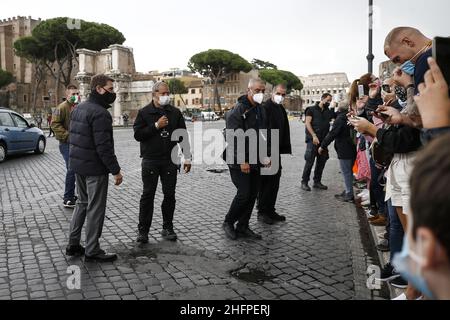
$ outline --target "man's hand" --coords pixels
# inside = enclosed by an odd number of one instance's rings
[[[123,176],[121,171],[120,173],[114,176],[115,184],[115,186],[119,186],[121,185],[123,181]]]
[[[318,149],[318,154],[321,155],[326,151],[321,147]]]
[[[321,142],[320,141],[317,136],[318,135],[314,135],[313,138],[313,144],[317,146],[320,145]]]
[[[192,166],[191,161],[187,160],[186,160],[184,164],[184,171],[186,174],[190,173],[191,169],[192,169]]]
[[[250,174],[251,168],[250,169],[250,164],[246,163],[243,164],[239,167],[241,167],[241,171],[245,174]]]
[[[409,85],[412,84],[414,84],[413,77],[406,73],[402,71],[400,67],[398,67],[394,70],[393,75],[393,79],[396,84],[405,88]]]
[[[433,58],[429,58],[428,62],[430,66],[430,70],[425,73],[424,83],[420,84],[418,88],[420,95],[414,97],[416,103],[422,118],[423,128],[430,129],[450,126],[450,100],[448,91],[449,89],[448,85],[439,67]]]
[[[376,112],[386,116],[385,122],[388,124],[393,125],[398,125],[403,123],[403,117],[401,113],[396,109],[392,107],[386,106],[379,106]]]
[[[161,129],[162,129],[168,126],[169,122],[168,118],[165,116],[164,116],[160,118],[157,123],[158,123],[158,128]]]

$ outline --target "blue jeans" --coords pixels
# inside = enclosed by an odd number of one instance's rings
[[[340,159],[339,161],[343,177],[344,177],[346,195],[352,197],[354,196],[353,187],[353,182],[354,178],[353,174],[353,170],[354,161],[350,159]]]
[[[395,255],[396,254],[401,252],[403,247],[404,233],[403,227],[397,213],[396,209],[392,206],[392,202],[390,199],[387,203],[387,207],[389,215],[390,227],[389,237],[390,255],[390,261],[392,262]]]
[[[66,172],[65,186],[64,201],[74,200],[75,196],[75,180],[76,182],[75,174],[69,167],[69,149],[70,145],[67,143],[60,143],[59,148],[62,155],[66,164],[67,174]]]

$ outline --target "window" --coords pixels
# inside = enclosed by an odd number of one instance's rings
[[[195,88],[194,90],[193,88],[191,91],[191,94],[195,94],[196,92]]]
[[[13,67],[14,69],[15,71],[16,69],[16,65],[15,63]]]
[[[24,95],[23,98],[24,103],[28,102],[27,101],[27,95]]]
[[[0,112],[0,126],[9,127],[15,127],[15,125],[9,113]]]
[[[21,117],[15,114],[11,114],[16,123],[19,128],[28,128],[28,123]]]
[[[192,99],[192,105],[195,105],[195,99]]]
[[[230,87],[227,87],[227,94],[230,94]]]
[[[195,105],[199,105],[200,103],[200,101],[197,97],[195,100]]]
[[[177,107],[180,107],[180,100],[178,100],[177,103]]]

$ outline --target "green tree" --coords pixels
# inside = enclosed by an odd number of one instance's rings
[[[260,70],[260,78],[269,83],[273,85],[283,84],[287,86],[288,92],[289,94],[293,90],[303,90],[303,85],[299,78],[292,73],[288,71],[278,70],[266,69],[268,70]]]
[[[182,96],[183,94],[187,94],[188,93],[188,89],[185,85],[184,82],[178,79],[172,79],[168,81],[168,83],[170,92],[175,95],[178,95],[185,106],[186,106],[186,103]]]
[[[55,94],[58,102],[58,93],[60,84],[66,86],[72,82],[71,78],[74,66],[78,61],[76,50],[82,48],[98,51],[107,47],[112,44],[122,44],[125,40],[124,35],[114,28],[105,24],[90,22],[79,20],[79,25],[75,26],[70,26],[70,21],[75,20],[65,17],[60,17],[41,22],[32,32],[32,37],[37,45],[38,51],[36,57],[36,50],[29,46],[19,43],[15,48],[19,50],[24,57],[34,57],[40,60],[54,79],[56,83]],[[22,42],[22,39],[17,40]]]
[[[258,70],[265,69],[272,69],[277,70],[278,68],[276,65],[269,62],[257,59],[253,59],[251,63],[252,63],[254,69]]]
[[[8,85],[14,81],[14,77],[13,76],[10,72],[0,69],[0,88],[1,88]]]
[[[246,60],[239,55],[226,50],[214,49],[210,49],[210,50],[196,54],[189,61],[188,66],[192,71],[201,74],[202,76],[210,78],[214,86],[214,106],[217,101],[219,111],[222,112],[222,108],[218,91],[218,84],[232,74],[242,72],[250,72],[252,69],[252,65]]]

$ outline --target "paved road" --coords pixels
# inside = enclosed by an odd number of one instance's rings
[[[101,242],[104,249],[118,253],[119,261],[110,264],[84,263],[83,259],[67,258],[64,254],[72,211],[63,208],[61,199],[64,182],[64,166],[55,139],[49,139],[47,152],[43,156],[28,155],[15,157],[0,166],[0,198],[1,202],[0,247],[0,299],[232,299],[281,299],[285,300],[324,299],[371,299],[375,297],[366,287],[366,266],[372,263],[366,229],[363,220],[352,205],[338,203],[333,197],[343,189],[336,158],[332,156],[326,168],[324,182],[330,186],[330,191],[305,193],[300,190],[299,181],[304,162],[304,127],[298,122],[291,122],[294,145],[294,156],[283,157],[284,172],[277,211],[289,217],[287,222],[273,226],[263,225],[253,217],[250,226],[265,237],[262,241],[243,241],[233,242],[225,238],[221,225],[235,191],[227,172],[217,174],[208,172],[211,167],[204,165],[194,167],[192,174],[179,176],[175,225],[180,240],[176,243],[163,242],[159,234],[162,220],[159,206],[162,200],[160,188],[156,200],[155,218],[149,245],[140,247],[135,244],[138,206],[142,185],[140,178],[139,145],[134,141],[132,130],[115,130],[117,155],[125,173],[125,183],[119,188],[111,186],[108,200],[107,217]],[[68,290],[66,283],[68,266],[79,266],[81,273],[81,290]],[[223,129],[223,122],[205,124],[205,128]]]

